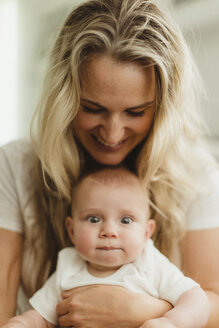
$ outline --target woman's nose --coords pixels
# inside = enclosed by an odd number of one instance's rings
[[[101,228],[100,233],[100,238],[117,238],[118,236],[118,232],[116,228],[116,225],[111,223],[104,223]]]
[[[110,145],[115,145],[122,141],[122,140],[124,136],[124,130],[125,128],[123,123],[120,118],[116,115],[112,115],[107,117],[106,118],[100,128],[100,137],[106,142]]]

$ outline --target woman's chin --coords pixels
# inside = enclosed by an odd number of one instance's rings
[[[100,165],[113,166],[120,165],[123,161],[124,160],[123,156],[122,158],[107,158],[107,155],[105,158],[99,157],[101,158],[97,158],[95,159],[97,163],[102,164]]]
[[[79,142],[80,146],[83,150],[85,157],[85,161],[87,166],[93,166],[97,165],[114,166],[119,165],[124,162],[125,159],[127,155],[128,151],[123,150],[123,152],[121,149],[117,150],[107,150],[105,149],[103,150],[96,147],[93,147],[93,145],[89,147],[85,147],[84,145]]]

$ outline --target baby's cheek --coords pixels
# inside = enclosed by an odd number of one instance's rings
[[[77,243],[76,247],[79,253],[81,254],[85,254],[91,249],[94,247],[93,243],[93,239],[91,233],[90,235],[89,231],[84,231],[80,233],[80,236],[78,236]]]
[[[128,249],[129,247],[129,251],[130,259],[132,260],[136,259],[141,253],[144,247],[145,243],[145,239],[141,232],[140,231],[138,235],[137,232],[135,236],[134,235],[131,241],[132,242],[127,245]]]

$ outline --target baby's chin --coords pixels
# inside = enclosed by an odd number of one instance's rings
[[[106,277],[111,275],[117,271],[123,264],[110,264],[108,263],[104,265],[105,264],[97,264],[91,263],[93,264],[88,263],[87,265],[87,269],[90,274],[96,277]]]

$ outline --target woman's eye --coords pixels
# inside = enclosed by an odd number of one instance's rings
[[[96,216],[91,216],[87,218],[88,222],[92,223],[96,223],[100,222],[100,218]]]
[[[140,117],[144,116],[145,112],[145,110],[143,110],[139,112],[129,111],[127,111],[127,113],[129,116],[136,117]]]
[[[101,112],[103,110],[101,109],[94,109],[86,106],[82,106],[82,110],[85,112],[93,114],[97,114]]]
[[[124,224],[130,224],[134,221],[129,217],[124,217],[121,219],[121,223]]]

